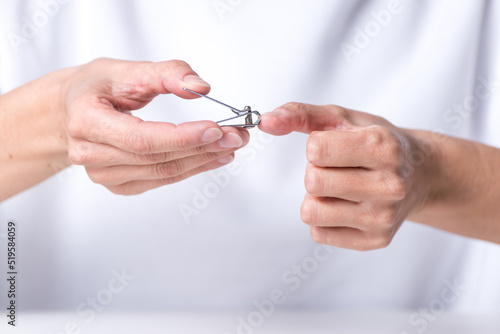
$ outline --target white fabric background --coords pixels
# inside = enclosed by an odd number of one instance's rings
[[[498,76],[500,9],[499,1],[475,0],[401,1],[403,10],[349,63],[343,55],[339,45],[353,42],[357,30],[373,20],[372,12],[387,8],[388,1],[292,0],[243,0],[221,20],[210,0],[166,1],[72,0],[62,6],[35,35],[15,53],[7,37],[21,30],[24,18],[30,18],[41,10],[39,1],[4,0],[0,6],[0,92],[6,92],[55,69],[84,63],[99,57],[156,61],[183,58],[213,86],[211,95],[235,106],[249,105],[263,113],[289,101],[339,105],[380,115],[399,126],[435,130],[500,146],[498,128],[499,95],[484,100],[469,118],[448,118],[447,110],[472,95],[480,77]],[[201,189],[214,180],[207,174],[135,197],[118,197],[90,181],[81,167],[72,167],[36,187],[0,204],[0,222],[13,218],[20,224],[21,256],[20,304],[25,309],[72,309],[107,286],[112,270],[123,268],[136,278],[106,309],[249,309],[253,301],[265,299],[274,288],[287,289],[281,275],[293,265],[301,263],[316,248],[298,214],[304,193],[305,135],[298,134],[272,139],[252,129],[253,145],[237,156],[243,170],[187,225],[179,212],[179,204],[191,204],[195,189]],[[338,249],[295,293],[290,293],[283,308],[424,308],[445,289],[445,280],[467,283],[467,289],[448,309],[465,311],[500,310],[500,250],[497,246],[452,235],[412,223],[405,223],[389,248],[366,253]],[[218,120],[228,112],[207,101],[185,101],[172,96],[160,97],[136,115],[153,120],[179,122],[202,119]]]

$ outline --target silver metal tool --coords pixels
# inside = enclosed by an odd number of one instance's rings
[[[203,94],[194,91],[186,88],[182,88],[185,90],[220,104],[228,108],[238,116],[225,119],[217,122],[218,124],[243,117],[245,118],[245,124],[220,125],[223,127],[236,127],[251,128],[255,127],[259,125],[261,120],[258,118],[254,123],[253,119],[253,115],[260,116],[261,114],[257,111],[252,111],[250,106],[247,106],[242,110],[237,109],[219,101]]]

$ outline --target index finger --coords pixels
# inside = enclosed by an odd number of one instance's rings
[[[87,134],[83,134],[83,138],[95,142],[107,144],[118,148],[128,152],[139,154],[146,154],[186,150],[220,140],[223,135],[223,131],[217,123],[210,121],[201,121],[184,123],[177,125],[171,123],[144,121],[134,116],[122,113],[112,109],[100,111],[99,116],[92,120],[88,118],[85,120],[91,123],[86,126],[81,128],[93,129]]]
[[[261,120],[259,127],[262,131],[279,136],[288,134],[292,132],[300,132],[308,134],[314,131],[324,131],[349,126],[346,121],[346,116],[350,111],[346,109],[335,105],[319,106],[292,102],[284,105],[276,109],[272,112],[266,113],[260,116]]]

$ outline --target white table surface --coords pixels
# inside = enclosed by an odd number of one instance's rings
[[[18,314],[18,324],[15,328],[6,325],[7,318],[2,319],[0,325],[0,333],[27,333],[34,334],[39,333],[48,334],[93,333],[98,334],[161,333],[246,334],[294,334],[298,333],[385,334],[500,334],[500,314],[445,314],[439,315],[435,320],[427,322],[428,327],[423,330],[421,326],[411,326],[409,319],[411,312],[346,312],[323,311],[319,312],[277,312],[266,319],[260,327],[238,332],[237,327],[237,318],[241,316],[245,317],[249,314],[245,312],[180,313],[112,313],[106,312],[98,313],[96,317],[92,322],[88,323],[74,312],[49,312],[45,313],[25,312]],[[71,329],[77,324],[78,328]]]

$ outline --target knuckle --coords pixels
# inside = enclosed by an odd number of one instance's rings
[[[384,209],[379,211],[376,215],[375,219],[375,223],[380,227],[387,228],[392,228],[394,225],[396,220],[397,212],[394,208],[387,208],[389,209]]]
[[[108,62],[109,62],[110,59],[104,57],[100,57],[92,60],[85,64],[85,68],[88,70],[91,70],[98,69]]]
[[[372,147],[378,149],[384,143],[385,137],[386,128],[376,125],[374,125],[369,127],[365,128],[362,134],[365,142],[368,147]]]
[[[302,221],[308,225],[314,225],[317,220],[317,207],[313,199],[309,198],[303,201],[301,208],[301,213],[300,211]]]
[[[389,208],[370,208],[366,210],[364,214],[360,216],[363,225],[363,229],[372,231],[384,229],[392,229],[396,223],[397,215],[397,210],[394,206]]]
[[[104,70],[108,69],[113,66],[120,65],[124,65],[122,64],[126,62],[125,61],[104,57],[101,57],[94,59],[86,64],[85,66],[85,70],[91,71],[95,71],[96,73],[100,73]]]
[[[215,160],[222,157],[226,156],[228,152],[223,152],[219,153],[213,152],[209,152],[204,154],[203,155],[202,163],[207,163]]]
[[[367,250],[373,250],[385,248],[389,246],[392,240],[392,239],[389,235],[383,234],[379,234],[381,235],[376,235],[368,237],[368,242],[364,244],[366,245],[365,246],[363,250],[369,251]]]
[[[407,178],[398,174],[397,170],[390,171],[382,170],[384,171],[379,171],[375,174],[374,181],[376,185],[374,188],[374,195],[380,196],[381,199],[392,201],[399,201],[405,198],[409,191],[409,187]]]
[[[362,252],[366,252],[380,249],[385,248],[389,245],[391,241],[391,237],[381,234],[365,234],[365,236],[358,240],[352,245],[352,249]]]
[[[327,243],[327,241],[321,229],[317,228],[311,228],[310,231],[311,237],[313,241],[319,244],[323,244],[326,245]]]
[[[404,163],[403,158],[403,150],[400,139],[394,134],[390,132],[390,139],[385,140],[383,148],[384,152],[384,161],[386,161],[388,166],[390,166],[397,170]]]
[[[184,150],[188,150],[190,147],[189,139],[187,136],[180,133],[176,131],[174,137],[173,135],[174,141],[173,145],[176,149],[184,151]]]
[[[154,165],[154,170],[153,175],[154,177],[163,178],[167,178],[175,176],[181,174],[183,170],[183,166],[181,161],[179,160],[176,160],[165,163],[162,163]]]
[[[387,157],[392,161],[397,161],[398,165],[399,164],[401,155],[401,145],[398,139],[393,136],[393,139],[387,140],[384,145],[384,147]]]
[[[80,154],[75,150],[71,148],[69,148],[68,151],[68,158],[70,162],[74,165],[83,165],[84,163],[84,159],[82,155]]]
[[[357,244],[353,245],[352,249],[357,251],[364,252],[371,251],[376,249],[378,249],[373,247],[369,244],[363,243],[359,244]]]
[[[108,190],[117,195],[128,196],[137,195],[144,192],[145,191],[137,191],[135,190],[131,187],[126,184],[123,185],[122,185],[111,187],[107,187]]]
[[[389,199],[398,201],[402,200],[407,196],[408,188],[407,180],[402,177],[397,175],[394,175],[388,179],[385,183],[385,192]]]
[[[182,60],[171,60],[167,62],[167,65],[170,70],[175,70],[180,68],[189,67],[189,64],[186,62]]]
[[[82,126],[81,123],[74,119],[75,118],[70,118],[67,122],[66,126],[69,137],[74,138],[83,138],[84,136],[84,131]]]
[[[97,184],[104,184],[106,179],[106,174],[103,170],[99,169],[94,169],[86,168],[87,175],[88,175],[92,182],[96,183]]]
[[[373,125],[365,129],[364,134],[364,139],[366,144],[377,157],[387,165],[397,168],[402,164],[402,149],[401,142],[398,136],[389,129],[385,127],[377,125]]]
[[[206,153],[208,149],[208,145],[201,145],[203,146],[198,146],[194,148],[194,152],[197,154],[201,154]]]
[[[144,164],[153,164],[157,163],[166,162],[170,160],[172,155],[170,152],[163,152],[161,153],[155,153],[153,154],[151,153],[139,155],[139,161]]]
[[[305,104],[297,102],[289,102],[285,104],[281,107],[281,108],[289,110],[300,111],[304,111],[307,109]]]
[[[306,173],[305,180],[305,187],[308,193],[312,195],[321,195],[324,191],[324,183],[322,180],[321,175],[320,177],[318,168],[314,167],[309,167]]]
[[[160,162],[159,158],[160,159],[158,154],[142,154],[138,155],[139,162],[143,164],[151,164],[158,163]]]
[[[145,135],[136,131],[130,131],[125,135],[124,142],[127,148],[129,148],[132,152],[140,154],[147,153],[151,153],[154,148],[152,141],[148,139]]]
[[[68,157],[71,163],[75,165],[84,165],[88,164],[91,160],[88,150],[84,144],[70,144],[68,148]]]
[[[321,132],[312,132],[307,141],[306,150],[306,155],[308,160],[313,163],[318,161],[326,154],[325,143],[324,138]]]
[[[107,64],[112,61],[112,59],[105,57],[100,57],[90,61],[89,65],[90,64],[95,65],[102,65]]]
[[[329,104],[331,105],[327,105],[324,107],[328,108],[328,111],[333,114],[337,117],[341,119],[347,119],[349,118],[349,114],[348,109],[346,109],[337,105]]]
[[[358,244],[352,247],[352,248],[357,251],[364,252],[372,251],[378,249],[378,248],[373,246],[370,244]]]
[[[105,135],[102,129],[98,127],[90,127],[89,129],[85,131],[85,137],[89,139],[90,141],[95,142],[103,142],[106,136]]]

